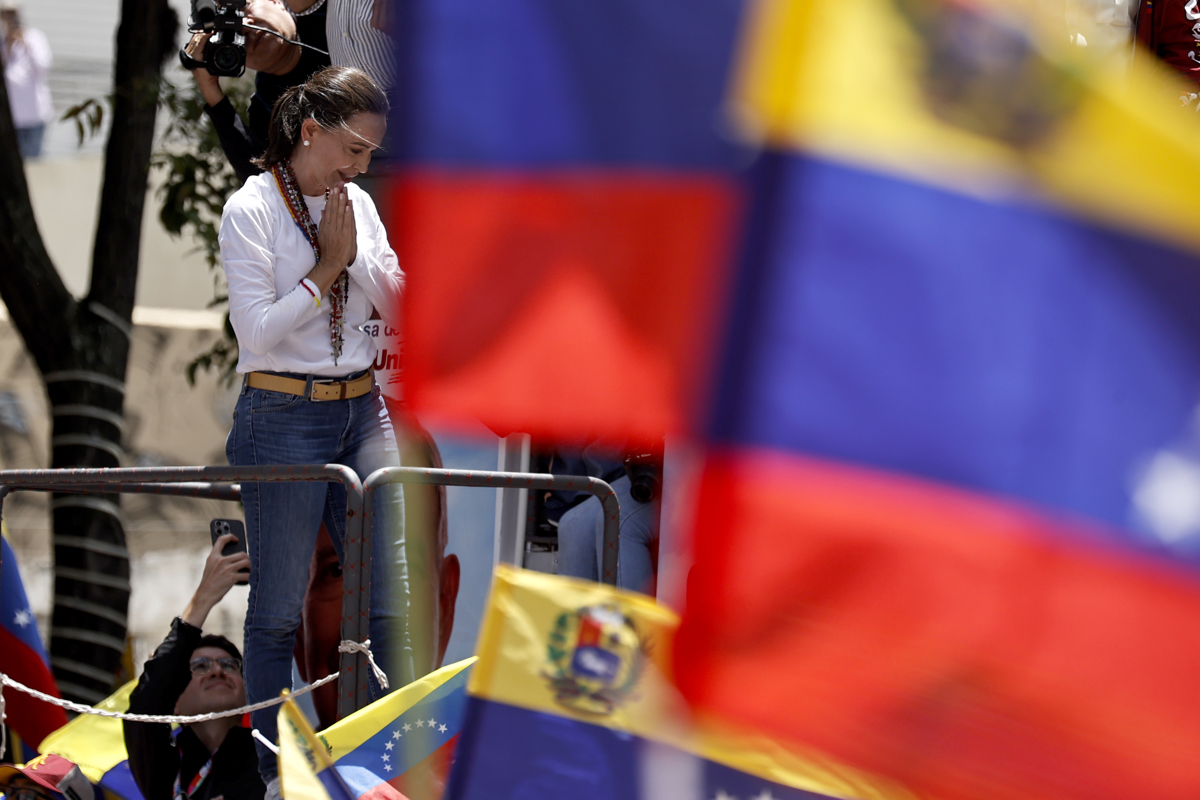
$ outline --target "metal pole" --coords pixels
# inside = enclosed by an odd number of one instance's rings
[[[236,502],[241,500],[240,484],[221,484],[194,482],[182,483],[125,483],[112,485],[98,484],[74,484],[35,486],[27,485],[20,488],[24,490],[36,490],[76,494],[103,493],[152,494],[180,496]]]
[[[617,585],[617,558],[620,541],[620,506],[617,495],[607,483],[593,477],[453,469],[429,469],[417,467],[387,467],[373,472],[362,485],[362,523],[364,547],[369,548],[374,524],[374,492],[380,487],[396,483],[415,483],[419,485],[468,486],[501,489],[561,489],[573,492],[589,492],[597,496],[604,511],[604,558],[601,565],[605,583]],[[364,618],[371,603],[371,565],[367,562],[359,584],[359,609]],[[414,658],[425,649],[411,641]],[[414,635],[413,620],[408,620],[409,637]],[[365,680],[361,680],[361,691],[366,692]],[[411,576],[413,565],[408,565]]]
[[[620,509],[618,498],[609,484],[596,478],[580,476],[557,476],[549,474],[400,467],[391,467],[375,471],[363,482],[366,526],[370,528],[373,518],[373,493],[378,486],[393,483],[405,483],[485,487],[490,488],[586,491],[600,498],[604,514],[603,539],[602,582],[615,586],[619,551]]]
[[[396,483],[472,486],[487,488],[586,491],[599,497],[604,511],[602,581],[615,586],[619,551],[620,504],[614,491],[606,482],[590,477],[511,472],[394,467],[377,470],[363,484],[351,469],[340,465],[307,465],[299,466],[118,468],[114,469],[0,470],[0,517],[4,498],[13,490],[76,492],[101,491],[128,493],[150,492],[232,500],[241,496],[233,482],[338,481],[347,487],[346,543],[343,570],[342,640],[362,642],[368,632],[370,599],[370,548],[374,490],[380,486]],[[368,704],[368,665],[365,655],[342,653],[340,663],[338,712],[340,719]]]
[[[369,606],[359,598],[359,586],[365,579],[369,588],[371,563],[369,539],[364,544],[363,485],[356,480],[355,492],[348,491],[343,566],[343,594],[341,635],[342,641],[363,642],[369,635]],[[369,703],[367,679],[371,668],[366,655],[342,652],[339,659],[338,698],[338,719],[343,719]]]
[[[493,563],[507,563],[522,567],[529,498],[529,489],[520,487],[497,488],[497,497],[494,554]],[[506,473],[529,473],[531,450],[531,437],[527,434],[515,433],[500,439],[497,470]]]

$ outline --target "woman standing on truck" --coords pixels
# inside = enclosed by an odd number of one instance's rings
[[[282,95],[272,114],[268,149],[259,162],[265,173],[251,177],[226,203],[220,231],[222,260],[229,288],[230,318],[240,349],[237,371],[245,376],[226,450],[231,464],[243,466],[341,463],[364,478],[379,467],[399,465],[396,437],[370,367],[376,352],[369,336],[359,329],[376,311],[393,325],[405,279],[371,199],[350,181],[365,171],[386,130],[387,100],[376,84],[363,71],[330,66]],[[324,520],[341,559],[344,536],[346,493],[340,484],[300,482],[245,484],[242,490],[252,571],[244,640],[247,701],[253,703],[274,697],[291,685],[292,654],[308,572],[320,523]],[[407,572],[404,557],[401,493],[382,491],[375,504],[381,515],[373,535],[370,634],[375,654],[394,685],[412,680],[411,652],[406,643]],[[260,770],[271,794],[278,767],[273,753],[259,745]],[[275,707],[254,713],[252,722],[268,739],[276,739]]]

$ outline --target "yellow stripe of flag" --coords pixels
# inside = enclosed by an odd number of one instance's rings
[[[1045,5],[1016,0],[964,3],[927,0],[758,0],[747,24],[730,105],[745,138],[772,147],[801,151],[828,159],[984,198],[1037,197],[1106,225],[1200,251],[1200,228],[1191,221],[1191,199],[1200,180],[1200,155],[1195,147],[1200,115],[1176,107],[1181,85],[1150,59],[1138,59],[1129,73],[1086,62],[1084,52],[1068,46],[1064,19],[1033,15]],[[997,91],[996,98],[967,94],[978,115],[993,117],[973,129],[934,111],[929,75],[962,72],[955,64],[931,62],[930,42],[951,8],[974,8],[1002,28],[1026,31],[1036,58]],[[978,129],[1004,117],[1004,102],[1018,96],[1034,102],[1063,102],[1063,110],[1046,135],[1019,146]]]

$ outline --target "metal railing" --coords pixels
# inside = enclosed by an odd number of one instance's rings
[[[347,540],[356,535],[361,540],[362,507],[363,497],[361,481],[353,471],[341,465],[306,465],[300,466],[226,467],[169,467],[37,470],[0,470],[0,519],[3,514],[3,501],[11,491],[30,491],[170,494],[219,499],[238,499],[241,493],[232,486],[244,482],[282,482],[309,481],[342,483],[347,489]],[[343,603],[342,636],[356,641],[363,641],[358,636],[357,600],[346,596]],[[357,699],[355,684],[344,677],[339,679],[339,713]],[[364,673],[369,668],[363,656],[361,668]],[[345,668],[347,659],[343,656],[341,667]],[[355,571],[362,571],[363,565],[358,564]]]
[[[530,473],[394,467],[377,470],[364,483],[345,465],[322,465],[239,467],[168,467],[36,470],[0,470],[0,520],[5,498],[14,491],[82,493],[149,493],[235,501],[240,499],[240,483],[312,481],[342,483],[348,492],[343,573],[342,639],[361,643],[367,636],[370,601],[370,560],[375,493],[379,487],[399,483],[552,490],[587,491],[599,498],[604,511],[602,581],[615,585],[619,552],[620,507],[615,493],[607,483],[595,478]],[[364,653],[343,653],[339,662],[338,711],[339,719],[368,704],[369,665]]]
[[[598,478],[531,473],[424,468],[416,467],[391,467],[374,471],[364,482],[364,514],[363,537],[359,545],[364,553],[370,553],[374,518],[374,494],[380,487],[393,484],[441,485],[503,489],[521,489],[587,491],[600,499],[604,513],[603,534],[602,582],[616,585],[619,550],[620,510],[618,498],[610,485]],[[365,571],[356,576],[359,624],[365,624],[370,605],[370,572]],[[359,708],[367,702],[367,674],[360,670],[357,679],[357,699]],[[350,544],[348,539],[346,561],[352,562]],[[343,570],[343,581],[349,574],[349,570]],[[347,596],[351,593],[351,587],[346,585]]]

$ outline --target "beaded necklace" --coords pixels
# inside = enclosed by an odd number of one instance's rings
[[[321,256],[318,238],[318,227],[312,220],[289,162],[285,160],[274,164],[271,169],[280,192],[294,221],[311,245],[316,262],[320,262]],[[330,332],[332,352],[335,366],[342,351],[344,342],[343,331],[345,312],[345,301],[348,294],[348,275],[344,269],[336,279],[330,291]]]

